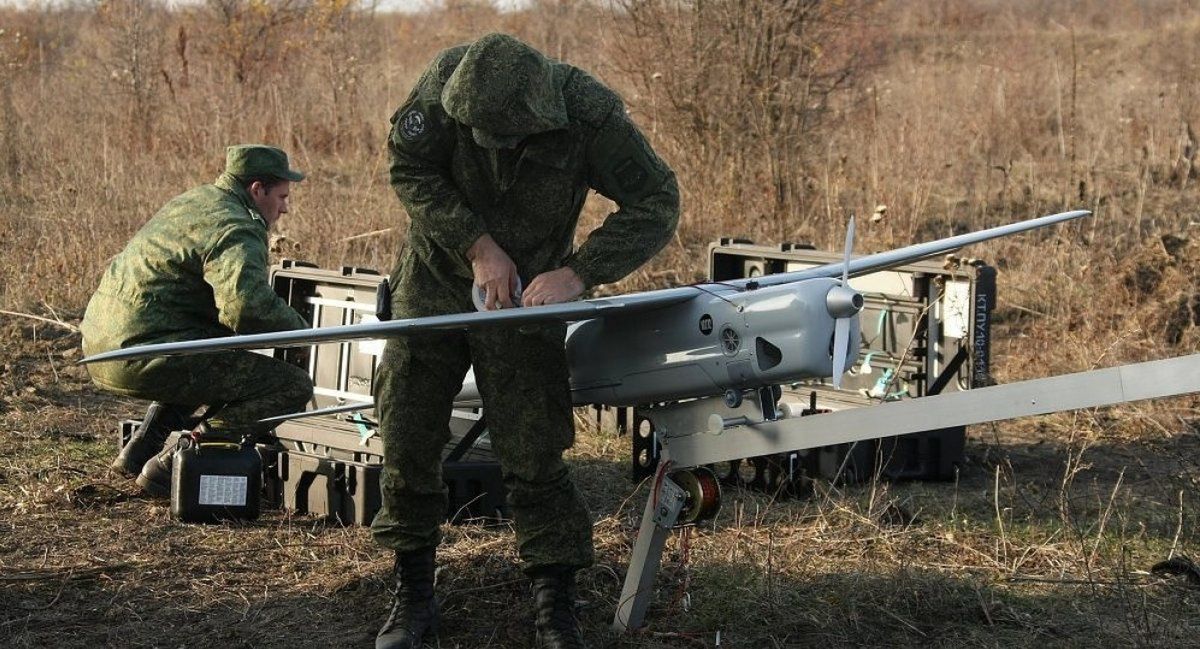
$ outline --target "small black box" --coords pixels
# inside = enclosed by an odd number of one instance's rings
[[[256,520],[259,514],[260,507],[262,476],[261,458],[253,445],[222,441],[214,442],[197,441],[184,436],[173,456],[170,499],[172,515],[180,521],[198,523],[213,523],[225,520]]]

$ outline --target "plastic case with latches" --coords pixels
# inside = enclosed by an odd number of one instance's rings
[[[858,359],[843,378],[841,389],[835,389],[829,381],[812,381],[783,386],[783,400],[797,402],[812,412],[866,406],[886,400],[915,398],[990,384],[991,313],[996,301],[996,270],[977,260],[950,256],[934,261],[922,261],[854,278],[849,283],[863,294],[866,304],[860,316],[862,343]],[[952,480],[964,459],[965,427],[954,427],[862,442],[824,447],[773,457],[752,458],[713,468],[725,482],[776,493],[805,494],[812,479],[858,481],[877,475],[889,479]],[[842,261],[841,253],[818,251],[804,244],[756,245],[749,240],[724,238],[708,246],[709,280],[717,282],[800,270]],[[632,435],[632,475],[637,481],[652,473],[658,464],[658,450],[652,423],[635,409],[618,417]]]

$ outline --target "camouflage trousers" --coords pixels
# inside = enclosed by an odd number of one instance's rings
[[[259,419],[303,410],[311,397],[313,387],[306,371],[286,362],[252,352],[238,351],[209,354],[165,357],[144,360],[104,362],[88,365],[93,382],[103,389],[126,396],[195,408],[201,405],[225,404],[208,423],[214,432],[239,435],[266,433],[275,426],[257,423]]]
[[[385,452],[381,507],[371,527],[378,543],[403,552],[434,547],[441,539],[440,526],[447,514],[447,491],[441,471],[443,449],[450,439],[449,420],[453,401],[461,388],[465,373],[472,366],[483,402],[489,438],[500,463],[520,556],[527,570],[548,566],[587,567],[593,562],[592,523],[586,505],[571,479],[562,455],[574,442],[574,426],[564,346],[565,326],[556,324],[472,331],[468,333],[431,334],[388,340],[374,386]]]

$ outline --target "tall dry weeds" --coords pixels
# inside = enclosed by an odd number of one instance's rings
[[[68,319],[79,316],[106,262],[163,201],[218,174],[224,145],[264,140],[287,148],[310,177],[296,189],[278,250],[323,264],[387,268],[404,238],[405,215],[385,182],[387,119],[435,52],[492,30],[506,31],[594,72],[624,95],[634,119],[679,174],[686,210],[679,235],[655,261],[610,291],[692,281],[704,274],[704,244],[718,235],[800,240],[835,249],[849,213],[861,216],[859,251],[877,250],[1068,208],[1094,209],[1088,221],[964,251],[1001,269],[993,367],[1003,381],[1193,352],[1200,341],[1200,247],[1195,133],[1200,127],[1200,12],[1193,3],[1111,0],[815,3],[622,1],[618,6],[539,0],[527,11],[501,12],[483,1],[455,0],[413,17],[337,0],[301,3],[218,0],[109,21],[103,12],[136,9],[140,0],[107,0],[99,6],[0,11],[0,308]],[[659,626],[640,646],[700,646],[731,625],[744,646],[964,644],[1185,645],[1194,638],[1193,592],[1144,573],[1158,557],[1197,554],[1196,401],[1181,400],[980,430],[971,439],[970,463],[954,485],[819,485],[818,497],[801,505],[730,491],[717,531],[694,530],[688,555],[675,539],[665,560],[668,579],[691,574],[690,598],[666,597],[687,633]],[[76,396],[84,384],[57,338],[36,353],[59,363],[53,380],[34,376],[40,363],[7,352],[29,328],[6,321],[0,415],[41,460],[4,459],[0,492],[60,548],[71,548],[71,495],[87,477],[72,473],[59,437],[40,428],[60,374]],[[584,435],[575,457],[596,511],[601,563],[583,582],[591,598],[610,597],[633,535],[632,516],[642,495],[617,479],[624,441]],[[305,537],[291,520],[277,522],[303,544],[322,537],[351,549],[318,583],[297,578],[290,550],[263,566],[276,586],[300,592],[300,607],[346,612],[342,625],[367,625],[363,610],[383,594],[365,537],[319,529]],[[482,547],[507,546],[501,532],[469,531],[450,555],[458,607],[479,611],[520,597],[508,582],[481,583],[471,568]],[[210,583],[205,611],[274,615],[262,588]],[[137,560],[103,548],[104,560],[172,574],[149,546]],[[12,599],[51,605],[64,590],[55,582]],[[107,422],[92,421],[85,465],[93,469]],[[124,516],[87,519],[118,529],[146,504],[122,501]],[[595,226],[611,206],[595,199],[582,222]],[[609,609],[589,609],[589,630],[601,629]],[[326,586],[349,589],[335,597],[302,595]],[[54,632],[34,628],[21,637],[31,643]],[[506,620],[487,618],[479,633],[502,628]],[[161,586],[129,578],[138,593]]]

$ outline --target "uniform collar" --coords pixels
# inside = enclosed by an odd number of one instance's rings
[[[236,177],[228,173],[223,173],[214,181],[214,185],[232,195],[240,201],[245,208],[252,219],[260,224],[265,228],[267,225],[266,221],[258,211],[252,198]]]
[[[567,142],[568,131],[564,128],[552,131],[538,133],[530,136],[526,139],[521,157],[546,166],[561,170],[567,167],[571,152]]]

